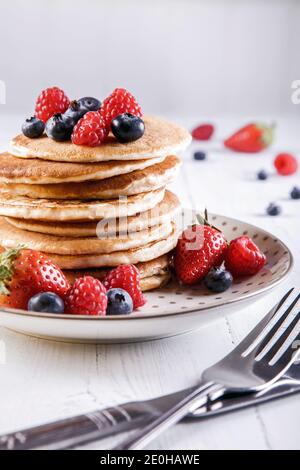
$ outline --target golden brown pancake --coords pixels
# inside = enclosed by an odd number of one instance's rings
[[[174,181],[180,165],[180,161],[178,157],[174,156],[168,156],[164,161],[160,162],[141,170],[133,171],[129,173],[97,181],[88,181],[77,183],[43,184],[0,184],[0,189],[1,193],[7,193],[12,196],[25,196],[33,198],[72,200],[77,199],[107,199],[116,198],[120,196],[128,196],[146,192],[164,187]]]
[[[169,265],[170,258],[168,254],[147,262],[141,263],[137,263],[136,266],[139,270],[140,274],[140,284],[143,291],[146,291],[160,287],[166,284],[170,278],[170,274]],[[103,280],[109,269],[101,268],[96,269],[78,270],[64,270],[64,273],[72,284],[78,277],[88,276],[92,276],[98,279]]]
[[[82,255],[59,255],[48,253],[48,256],[62,269],[81,269],[105,267],[114,267],[123,264],[135,264],[140,262],[144,262],[152,260],[170,252],[176,246],[177,242],[178,236],[175,224],[173,224],[173,230],[171,234],[165,238],[149,243],[141,247],[104,254]]]
[[[41,233],[64,237],[94,237],[98,235],[102,236],[103,234],[112,235],[122,232],[132,232],[146,229],[153,226],[167,223],[174,218],[180,209],[180,203],[176,195],[166,190],[164,198],[159,204],[152,209],[129,217],[118,219],[104,219],[99,223],[98,221],[78,223],[74,222],[72,223],[64,222],[42,221],[30,219],[19,219],[8,217],[6,218],[7,222],[20,229]]]
[[[100,220],[104,218],[116,218],[130,216],[151,209],[164,199],[165,188],[127,197],[123,197],[119,199],[83,201],[79,200],[59,200],[33,199],[26,197],[18,196],[14,197],[7,194],[2,194],[0,200],[0,215],[19,218],[56,221],[79,221]]]
[[[19,135],[12,139],[8,152],[17,157],[24,158],[36,158],[47,160],[70,162],[94,162],[116,160],[137,160],[165,156],[175,154],[184,149],[191,142],[191,136],[185,129],[173,123],[160,118],[152,117],[144,117],[145,127],[145,132],[142,138],[136,141],[125,144],[120,143],[112,136],[109,137],[107,142],[97,147],[79,146],[75,145],[70,142],[57,142],[45,136],[35,139],[29,139],[23,135]]]
[[[0,183],[6,183],[39,185],[74,182],[80,182],[90,180],[101,180],[112,177],[129,173],[136,170],[141,170],[162,161],[166,157],[157,157],[152,159],[148,159],[131,161],[109,161],[93,163],[76,163],[47,161],[34,158],[30,159],[23,159],[17,158],[6,152],[0,154]]]
[[[0,220],[0,242],[2,247],[7,248],[13,248],[19,245],[24,244],[27,248],[48,253],[54,253],[58,255],[78,255],[109,254],[116,251],[122,251],[140,247],[167,237],[172,233],[173,227],[171,222],[161,225],[155,226],[145,230],[128,234],[117,234],[113,237],[107,236],[103,238],[91,237],[78,238],[66,237],[60,237],[22,230],[11,225],[2,217]]]

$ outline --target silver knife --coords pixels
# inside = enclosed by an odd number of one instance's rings
[[[65,449],[81,445],[143,426],[155,417],[160,415],[170,404],[178,402],[189,391],[187,389],[150,400],[132,402],[108,408],[34,427],[25,429],[12,433],[0,436],[0,450],[53,449]],[[260,404],[300,392],[300,365],[294,365],[286,375],[263,392],[248,394],[227,394],[214,401],[207,401],[199,408],[188,415],[183,421],[187,422],[191,420],[202,419],[220,415],[230,411],[236,411],[251,406]]]

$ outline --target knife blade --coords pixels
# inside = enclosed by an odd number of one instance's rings
[[[149,400],[132,402],[99,410],[46,424],[25,429],[12,433],[0,436],[0,450],[53,449],[65,449],[85,444],[123,432],[132,430],[140,426],[146,425],[149,421],[158,416],[172,403],[178,402],[188,389],[185,389],[174,393]],[[295,364],[283,378],[263,391],[253,394],[227,394],[214,401],[206,401],[203,405],[183,419],[184,423],[197,419],[201,420],[220,415],[227,412],[239,410],[247,407],[260,404],[300,392],[300,366]]]

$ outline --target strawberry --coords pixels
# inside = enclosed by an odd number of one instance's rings
[[[174,264],[177,277],[183,284],[195,284],[205,277],[212,267],[219,266],[222,264],[227,248],[227,243],[222,233],[214,227],[209,225],[205,216],[204,224],[200,225],[196,224],[185,229],[178,241],[175,251]]]
[[[2,252],[0,256],[0,304],[8,307],[27,310],[28,301],[34,295],[41,292],[52,292],[63,298],[71,286],[60,269],[45,255],[37,251],[26,249],[22,247],[18,247]]]
[[[239,152],[255,153],[260,151],[264,149],[270,145],[273,140],[274,126],[269,127],[261,124],[255,123],[251,123],[240,129],[231,136],[224,141],[224,145],[229,149]]]
[[[231,273],[234,277],[254,275],[265,265],[266,261],[266,256],[260,250],[256,244],[247,236],[241,236],[231,241],[226,254],[225,259],[225,266]]]

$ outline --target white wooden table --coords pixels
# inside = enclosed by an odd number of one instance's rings
[[[36,339],[0,329],[1,352],[0,378],[0,433],[130,400],[149,398],[195,384],[199,379],[202,370],[225,354],[241,339],[288,286],[300,286],[300,201],[292,201],[287,198],[292,185],[300,184],[299,175],[285,178],[274,175],[265,182],[255,181],[255,172],[262,168],[271,169],[273,156],[280,150],[293,151],[300,157],[298,139],[300,122],[289,119],[278,119],[277,140],[272,149],[261,154],[246,156],[222,151],[221,138],[248,120],[218,119],[217,142],[200,145],[194,144],[184,156],[184,164],[181,174],[173,188],[181,198],[184,206],[193,206],[243,219],[248,222],[257,224],[279,236],[291,249],[295,258],[295,268],[289,279],[275,291],[251,305],[246,315],[237,313],[228,316],[199,331],[168,339],[142,343],[115,345],[101,345],[67,344]],[[177,425],[152,444],[151,449],[300,449],[300,395],[203,422]],[[21,117],[9,116],[1,120],[0,147],[5,148],[9,138],[17,131],[22,121]],[[283,214],[278,217],[269,217],[264,214],[268,202],[277,200],[283,208]],[[208,161],[196,162],[190,157],[195,148],[208,150]],[[107,447],[108,443],[95,443],[84,448],[98,449]],[[180,120],[188,126],[198,122],[194,119]]]

